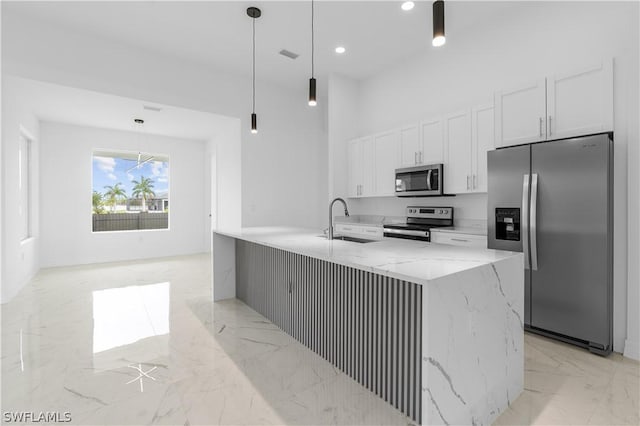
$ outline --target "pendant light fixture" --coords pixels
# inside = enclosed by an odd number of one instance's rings
[[[316,93],[316,80],[314,77],[314,0],[311,0],[311,77],[309,83],[309,98],[308,102],[309,106],[317,106]]]
[[[258,132],[257,127],[257,116],[255,112],[255,46],[255,20],[261,16],[261,9],[254,7],[248,7],[247,10],[247,15],[252,18],[252,34],[253,32],[252,41],[252,103],[251,126],[251,133],[255,134]]]
[[[439,47],[445,44],[445,29],[444,6],[444,0],[436,0],[433,4],[433,37],[432,46]]]

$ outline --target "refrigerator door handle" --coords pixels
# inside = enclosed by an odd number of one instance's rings
[[[537,220],[537,198],[538,178],[538,174],[532,174],[531,179],[531,187],[530,216],[531,214],[530,223],[530,231],[531,253],[531,269],[535,271],[538,269],[537,252],[536,224]]]
[[[525,174],[523,178],[522,199],[521,231],[522,239],[522,244],[524,256],[524,263],[525,269],[530,269],[529,258],[529,231],[528,227],[529,213],[529,174]]]

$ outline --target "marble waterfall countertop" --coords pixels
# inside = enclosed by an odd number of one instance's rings
[[[237,232],[221,231],[213,231],[218,234],[264,245],[383,275],[420,284],[449,275],[487,265],[512,257],[522,257],[522,253],[476,248],[469,248],[393,238],[386,238],[381,241],[360,243],[338,240],[327,240],[320,230],[289,227],[257,227],[253,228],[244,228]]]

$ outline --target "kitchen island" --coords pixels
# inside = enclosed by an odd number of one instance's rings
[[[319,231],[284,227],[244,228],[237,232],[215,231],[213,237],[213,299],[218,300],[237,297],[262,314],[299,341],[418,423],[425,424],[490,424],[523,390],[523,257],[520,253],[449,246],[423,242],[394,239],[365,243],[326,239]]]

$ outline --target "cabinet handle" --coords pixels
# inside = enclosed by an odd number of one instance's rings
[[[418,164],[417,155],[419,153],[415,152],[414,153],[414,164]]]
[[[423,162],[423,153],[422,151],[418,151],[418,153],[419,163],[422,164]]]
[[[451,238],[451,241],[464,242],[469,242],[469,240],[455,238]]]
[[[293,282],[289,281],[289,286],[288,290],[291,295],[292,292],[292,283]]]
[[[477,189],[477,175],[474,174],[473,177],[473,189]]]
[[[549,115],[548,120],[548,129],[549,135],[552,135],[552,116]]]
[[[543,119],[541,116],[539,119],[539,136],[543,137],[543,126],[542,128],[543,123]]]
[[[468,174],[466,177],[466,184],[467,188],[465,189],[469,190],[470,188],[470,177]]]

